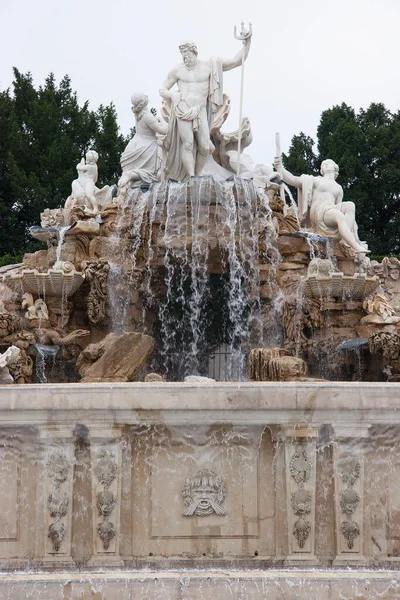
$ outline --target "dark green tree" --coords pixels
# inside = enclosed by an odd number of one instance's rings
[[[98,169],[99,167],[99,188],[103,185],[117,180],[120,175],[120,156],[126,145],[127,141],[124,136],[120,134],[117,122],[117,114],[113,102],[110,105],[105,107],[101,105],[95,114],[96,124],[96,128],[95,141],[93,147],[99,154]]]

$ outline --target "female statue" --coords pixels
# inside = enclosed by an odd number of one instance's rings
[[[368,253],[369,251],[365,242],[361,242],[358,236],[358,229],[355,217],[355,206],[353,202],[343,202],[343,189],[336,181],[339,171],[338,165],[331,159],[324,160],[321,165],[321,176],[313,176],[307,175],[295,176],[282,167],[282,157],[276,157],[274,163],[284,182],[298,188],[298,203],[300,223],[305,223],[308,217],[311,224],[312,231],[326,237],[339,238],[346,245],[351,247],[355,253]]]
[[[152,114],[148,108],[148,97],[144,94],[136,93],[131,98],[132,106],[132,110],[135,116],[136,126],[136,133],[125,149],[121,157],[122,175],[118,183],[121,192],[126,193],[127,188],[131,185],[138,186],[142,183],[151,183],[157,179],[157,174],[161,165],[161,159],[157,137],[157,134],[164,135],[168,132],[168,125],[157,118]]]

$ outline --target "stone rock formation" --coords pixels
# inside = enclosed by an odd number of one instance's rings
[[[78,358],[76,366],[82,378],[82,382],[115,381],[134,381],[145,366],[146,362],[154,347],[154,340],[149,336],[138,333],[131,332],[121,334],[109,333],[101,342],[88,345],[82,352]]]
[[[291,356],[288,352],[281,348],[257,348],[250,351],[249,360],[249,372],[251,380],[260,381],[289,381],[299,379],[307,376],[307,364],[300,358]]]

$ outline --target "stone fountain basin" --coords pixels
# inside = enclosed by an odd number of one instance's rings
[[[7,283],[16,283],[20,282],[24,291],[39,296],[44,296],[71,297],[79,288],[84,280],[83,274],[77,271],[65,272],[58,269],[50,269],[46,272],[42,273],[34,269],[25,269],[21,272],[16,274],[6,274],[0,277],[0,281]]]
[[[304,294],[310,298],[336,298],[354,300],[362,300],[371,294],[379,286],[379,278],[376,276],[369,278],[364,274],[356,274],[352,276],[347,276],[340,272],[338,273],[333,273],[328,277],[322,277],[315,275],[308,276],[305,280]]]

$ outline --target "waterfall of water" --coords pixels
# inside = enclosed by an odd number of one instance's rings
[[[128,313],[130,302],[130,289],[136,266],[138,251],[142,243],[142,226],[148,198],[148,192],[142,193],[141,188],[133,188],[129,192],[123,205],[119,207],[114,234],[111,238],[111,242],[114,248],[113,254],[110,260],[109,282],[110,306],[112,306],[111,319],[111,327],[113,332],[122,332],[130,329],[131,325]]]
[[[189,304],[189,311],[190,329],[192,333],[192,337],[188,359],[188,371],[192,374],[199,374],[199,357],[203,341],[204,327],[204,309],[208,287],[207,264],[209,249],[208,238],[212,179],[209,177],[192,179],[190,189],[191,211],[191,231],[192,235],[191,256],[191,292]]]
[[[282,309],[282,305],[284,297],[282,290],[276,284],[279,265],[283,261],[277,245],[277,240],[278,236],[272,218],[272,209],[271,209],[268,196],[263,188],[258,188],[257,192],[259,203],[259,242],[264,254],[262,261],[260,256],[260,262],[266,262],[267,264],[260,264],[260,283],[263,289],[266,288],[264,295],[271,300],[266,305],[265,309],[269,311],[268,320],[265,315],[261,314],[261,318],[262,322],[269,322],[268,334],[264,335],[263,325],[260,341],[260,347],[274,347],[280,345],[282,333],[279,324],[281,321]],[[264,276],[263,267],[266,267]]]
[[[155,226],[159,226],[163,218],[166,200],[167,188],[167,181],[156,182],[152,188],[151,198],[152,202],[149,215],[149,226],[147,239],[146,260],[145,289],[145,296],[142,309],[142,329],[145,334],[147,331],[147,324],[146,319],[148,310],[152,310],[154,307],[155,297],[152,285],[153,272],[154,264],[153,266],[154,252],[153,247],[156,242],[153,238],[157,231],[153,231]]]
[[[37,351],[36,362],[36,377],[39,383],[47,383],[46,368],[46,358],[50,358],[54,367],[55,358],[60,348],[58,345],[54,345],[34,344]]]
[[[251,329],[254,318],[254,305],[255,291],[257,284],[257,266],[258,262],[257,239],[254,229],[254,216],[256,212],[256,196],[254,188],[250,181],[235,178],[235,180],[216,184],[220,248],[224,257],[224,267],[228,273],[228,309],[230,325],[229,340],[231,358],[228,368],[228,379],[240,380],[244,377],[245,363],[245,353],[249,348]]]
[[[148,326],[147,310],[156,306],[154,288],[154,254],[157,246],[157,259],[155,267],[164,280],[165,295],[160,304],[153,333],[158,341],[156,364],[169,378],[181,380],[188,374],[208,374],[208,357],[219,349],[223,353],[224,371],[219,377],[230,380],[246,379],[246,357],[251,347],[263,345],[263,336],[259,268],[259,238],[261,224],[268,259],[271,263],[269,277],[274,278],[280,259],[276,246],[276,235],[267,196],[262,190],[257,194],[252,181],[239,178],[216,184],[211,177],[198,177],[186,182],[159,182],[144,193],[137,190],[130,194],[119,212],[115,234],[116,258],[111,266],[110,277],[110,291],[114,315],[114,331],[123,331],[129,325],[127,313],[132,292],[132,280],[127,272],[133,274],[140,270],[143,276],[141,287],[145,299],[141,307],[141,330],[145,331]],[[164,268],[158,266],[163,254]],[[210,246],[214,252],[210,258]]]
[[[70,227],[70,225],[62,227],[59,231],[58,236],[58,242],[56,250],[56,259],[55,263],[53,267],[54,269],[58,269],[60,268],[61,256],[62,246],[64,242],[65,235],[67,231]]]
[[[165,300],[160,309],[160,315],[162,343],[161,354],[164,367],[167,375],[173,365],[181,377],[185,370],[185,352],[181,353],[186,328],[187,312],[185,289],[188,275],[187,270],[188,261],[187,244],[188,229],[187,208],[187,197],[188,187],[186,183],[170,182],[168,187],[167,210],[163,243],[165,250],[164,262],[166,270],[165,282],[167,290]]]

